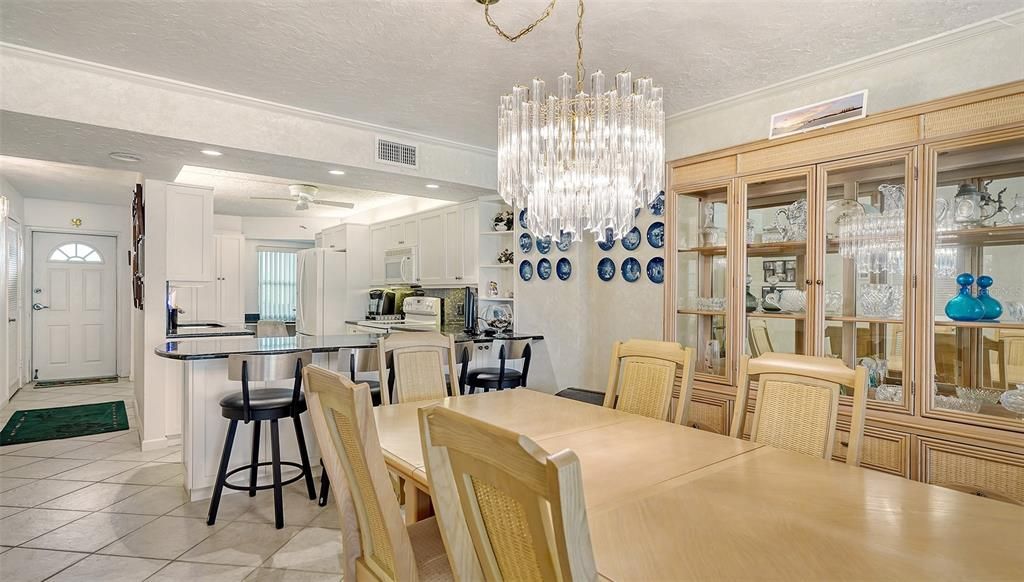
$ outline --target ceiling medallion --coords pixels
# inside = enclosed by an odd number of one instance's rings
[[[634,227],[634,210],[651,202],[662,189],[664,174],[664,128],[663,91],[648,78],[632,79],[630,72],[617,73],[609,88],[601,71],[590,74],[589,93],[585,91],[582,34],[584,2],[579,0],[576,31],[577,53],[575,89],[569,74],[558,77],[555,93],[547,94],[543,80],[534,79],[529,87],[517,86],[500,100],[498,128],[498,192],[506,202],[518,208],[527,208],[527,227],[537,235],[557,237],[563,232],[570,233],[574,240],[580,240],[584,231],[592,232],[597,240],[605,240],[606,232],[619,239]],[[513,36],[506,33],[491,19],[488,8],[498,0],[475,0],[484,5],[485,21],[503,38],[514,43],[551,15],[556,0],[552,0],[539,18]]]

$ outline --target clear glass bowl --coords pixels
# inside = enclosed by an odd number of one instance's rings
[[[985,388],[965,387],[956,386],[956,391],[958,398],[965,400],[975,400],[983,403],[994,404],[998,403],[1002,392],[998,390],[994,390]]]
[[[978,400],[968,400],[950,396],[934,395],[934,403],[936,407],[948,410],[976,413],[979,412],[983,403]]]

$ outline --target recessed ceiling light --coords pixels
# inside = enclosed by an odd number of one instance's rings
[[[108,155],[113,159],[120,161],[134,163],[142,161],[143,158],[139,155],[127,152],[112,152]]]
[[[209,149],[205,149],[200,151],[200,153],[201,153],[208,156],[217,157],[223,155],[222,153],[216,150]]]
[[[436,184],[426,184],[426,187],[432,189],[436,189],[440,188],[440,186]]]
[[[346,171],[340,170],[335,169],[333,170],[329,170],[329,173],[333,175],[344,175]]]

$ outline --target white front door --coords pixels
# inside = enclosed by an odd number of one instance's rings
[[[32,358],[35,379],[44,380],[101,377],[116,375],[116,349],[117,339],[115,310],[116,300],[115,237],[37,232],[33,234],[33,271],[31,300],[33,317],[32,326],[33,347]]]

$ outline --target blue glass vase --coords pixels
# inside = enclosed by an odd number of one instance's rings
[[[985,313],[985,309],[981,301],[971,295],[971,290],[970,288],[974,281],[974,277],[968,273],[963,273],[957,276],[956,281],[961,287],[959,293],[948,301],[945,308],[946,315],[951,319],[957,321],[974,321],[982,319]]]
[[[989,294],[989,288],[994,284],[994,279],[987,275],[978,276],[977,283],[979,288],[977,298],[982,303],[984,310],[984,314],[981,320],[996,320],[1002,315],[1003,311],[1001,303]]]

